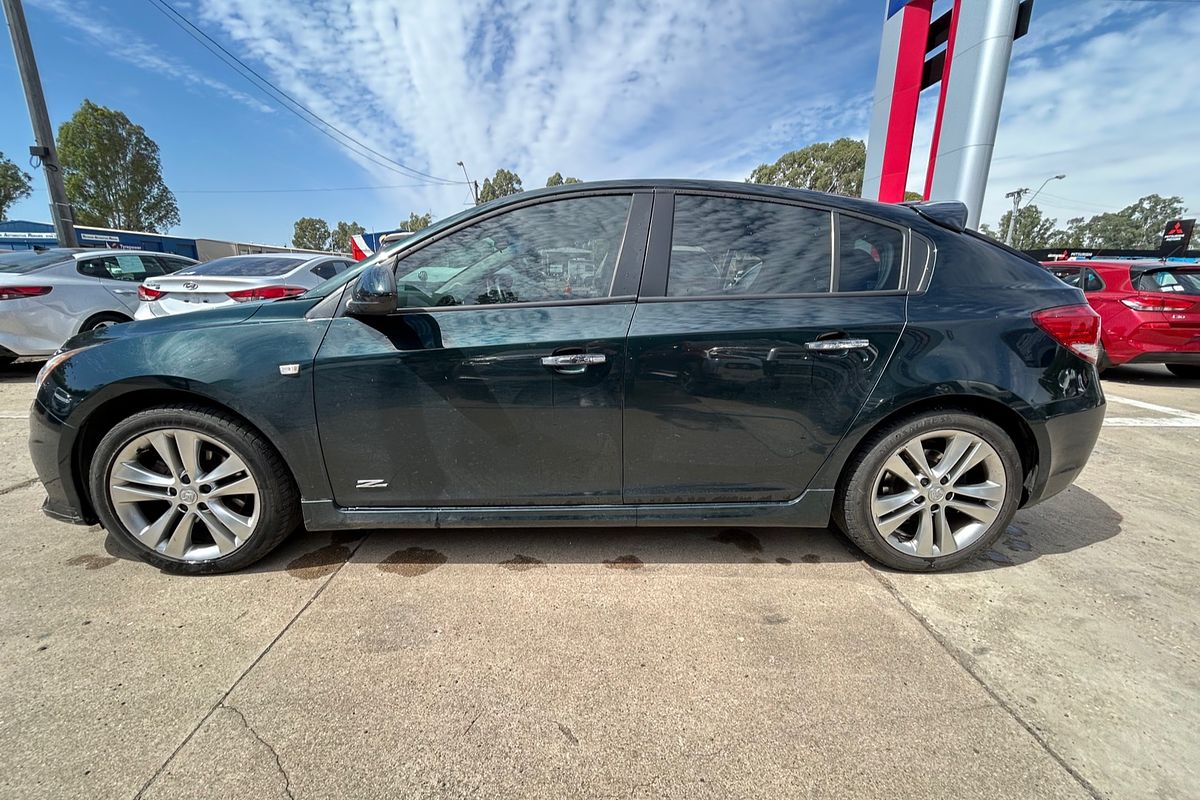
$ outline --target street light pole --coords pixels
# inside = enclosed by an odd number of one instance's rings
[[[1020,201],[1024,194],[1029,192],[1028,188],[1021,188],[1005,194],[1005,198],[1009,198],[1013,200],[1013,207],[1004,241],[1006,245],[1011,246],[1014,232],[1016,219],[1019,211]]]
[[[78,247],[74,224],[73,213],[66,195],[61,168],[57,155],[54,136],[45,103],[44,95],[22,6],[20,0],[2,0],[19,72],[23,86],[35,138],[36,146],[30,148],[30,154],[40,159],[47,181],[51,203],[51,213],[59,245],[65,247]]]
[[[462,168],[467,182],[471,190],[476,206],[479,202],[478,193],[478,184],[470,179],[465,166],[464,162],[460,160],[455,163]]]
[[[1047,178],[1039,188],[1035,191],[1026,205],[1031,205],[1038,195],[1051,180],[1060,180],[1065,179],[1066,175],[1064,174],[1059,174]]]

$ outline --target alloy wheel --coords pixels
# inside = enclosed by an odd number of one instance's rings
[[[978,435],[960,430],[945,429],[921,433],[895,450],[884,463],[872,484],[871,513],[878,532],[892,548],[907,555],[930,558],[948,555],[968,546],[981,538],[999,516],[1008,492],[1008,485],[1002,461],[996,449]]]
[[[261,506],[260,488],[246,463],[227,446],[212,437],[192,430],[174,428],[150,431],[132,439],[124,445],[113,462],[107,480],[108,494],[117,517],[129,532],[146,547],[167,558],[179,561],[202,561],[226,556],[243,546],[257,528]]]

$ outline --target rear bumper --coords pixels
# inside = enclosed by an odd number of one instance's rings
[[[73,479],[71,449],[75,431],[52,414],[40,403],[35,400],[30,415],[30,453],[36,472],[48,495],[42,509],[47,515],[59,520],[85,525],[94,524],[97,520],[88,503],[81,495]]]
[[[1026,488],[1028,493],[1024,506],[1030,506],[1050,498],[1066,489],[1076,478],[1086,465],[1100,432],[1105,414],[1105,405],[1102,401],[1099,405],[1083,410],[1051,417],[1040,423],[1031,425],[1037,440],[1039,455],[1039,463],[1027,482]]]

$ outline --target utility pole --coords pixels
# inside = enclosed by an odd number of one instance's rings
[[[1028,188],[1021,188],[1007,193],[1006,192],[1005,197],[1013,200],[1013,208],[1004,241],[1006,245],[1011,246],[1021,198],[1030,191]]]
[[[29,153],[41,160],[47,182],[51,203],[51,213],[59,245],[65,247],[78,247],[74,225],[73,214],[66,195],[61,168],[57,155],[53,130],[48,115],[41,83],[22,6],[20,0],[0,0],[3,4],[19,72],[23,85],[36,143]]]
[[[479,205],[478,188],[478,183],[471,180],[464,163],[462,160],[456,162],[463,170],[466,181],[472,192],[473,198],[476,205]]]

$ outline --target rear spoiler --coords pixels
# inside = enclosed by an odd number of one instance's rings
[[[965,230],[968,216],[968,209],[964,203],[957,201],[926,201],[904,203],[929,221],[954,231],[961,232]]]

